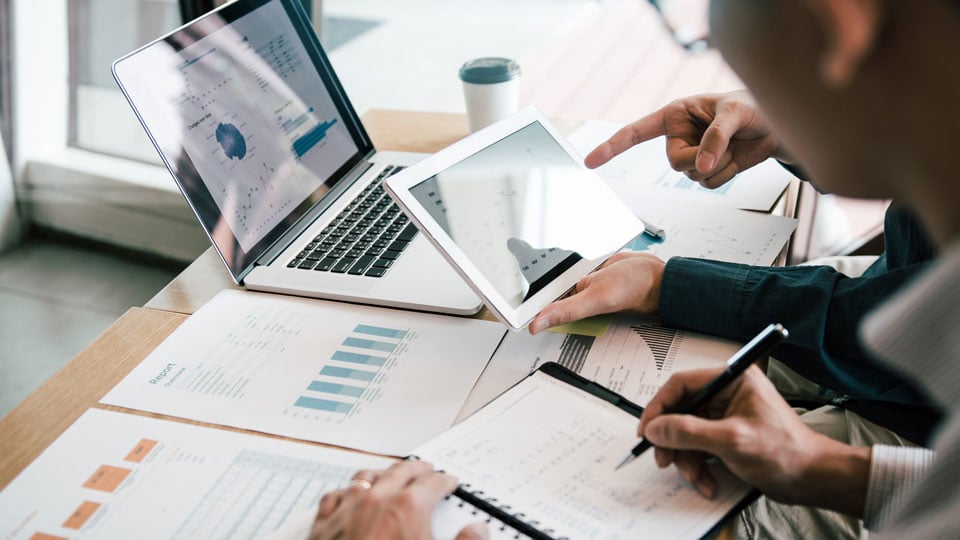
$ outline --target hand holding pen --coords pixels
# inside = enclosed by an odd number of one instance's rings
[[[859,501],[861,513],[871,458],[871,447],[845,444],[811,430],[786,402],[763,372],[755,367],[749,367],[741,376],[734,379],[699,411],[703,416],[672,414],[723,372],[724,368],[706,369],[677,373],[665,384],[645,409],[637,432],[653,443],[655,463],[661,468],[675,465],[682,476],[708,499],[718,494],[718,485],[713,476],[712,458],[716,458],[733,474],[774,500],[789,504],[815,505],[857,515],[857,509],[849,505],[850,501]],[[617,474],[631,474],[630,467]]]
[[[782,342],[788,335],[787,331],[781,324],[770,324],[759,334],[739,350],[728,360],[726,368],[698,390],[692,398],[685,396],[684,402],[671,410],[672,414],[691,415],[708,403],[742,374],[755,362],[768,356],[778,344]],[[646,437],[629,452],[616,468],[619,469],[643,453],[655,444]],[[653,402],[644,413],[644,419],[648,418]],[[645,425],[642,420],[640,431],[643,435]],[[660,397],[665,390],[661,390],[656,397]]]

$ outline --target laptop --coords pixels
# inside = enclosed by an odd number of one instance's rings
[[[475,314],[482,305],[479,298],[383,190],[382,180],[425,156],[406,152],[377,152],[346,95],[298,0],[239,0],[226,5],[121,58],[113,64],[113,75],[234,280],[248,289],[461,315]]]

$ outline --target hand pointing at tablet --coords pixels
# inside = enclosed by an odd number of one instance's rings
[[[666,151],[672,168],[711,189],[721,186],[736,174],[772,157],[789,163],[791,159],[762,117],[749,93],[744,90],[722,94],[706,94],[679,99],[648,115],[624,127],[586,156],[585,165],[595,169],[633,146],[660,136],[666,136]]]
[[[725,94],[707,94],[680,99],[624,127],[586,156],[585,165],[595,169],[633,146],[660,136],[666,136],[666,150],[671,167],[708,188],[716,188],[730,180],[734,175],[771,157],[788,162],[790,158],[761,116],[748,91],[738,91]],[[612,257],[599,269],[578,282],[575,294],[559,300],[543,309],[528,327],[531,333],[536,334],[548,328],[604,313],[632,311],[650,315],[657,314],[665,262],[652,255],[640,253],[621,253]]]

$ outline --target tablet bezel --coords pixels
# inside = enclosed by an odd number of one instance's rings
[[[643,231],[643,224],[626,206],[598,175],[583,165],[583,159],[576,151],[557,131],[537,108],[530,107],[473,134],[387,179],[384,184],[388,192],[419,229],[438,249],[496,316],[513,330],[523,329],[542,309],[571,290],[580,279],[595,269]],[[622,221],[623,228],[599,232],[598,238],[606,238],[609,246],[599,258],[584,258],[561,273],[540,290],[516,307],[511,306],[443,228],[431,216],[410,191],[414,187],[532,123],[539,123],[550,136],[584,173],[584,192],[610,200],[610,215]]]

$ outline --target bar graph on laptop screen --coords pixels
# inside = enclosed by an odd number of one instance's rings
[[[291,414],[295,416],[327,417],[333,420],[339,420],[338,415],[348,416],[362,408],[364,403],[369,403],[377,399],[380,386],[389,379],[391,370],[408,348],[408,343],[417,338],[416,333],[410,330],[396,329],[358,323],[350,335],[345,338],[326,364],[320,369],[315,380],[308,385],[302,395],[296,399],[293,406],[299,409]]]

